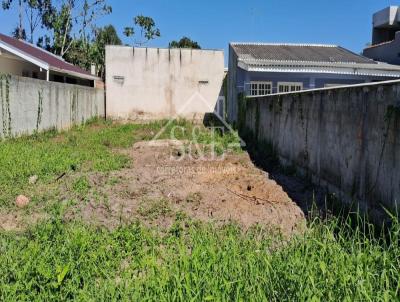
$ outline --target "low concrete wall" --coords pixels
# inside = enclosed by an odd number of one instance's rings
[[[13,76],[8,76],[2,75],[0,79],[0,138],[16,136],[23,134],[31,134],[35,132],[53,128],[61,130],[69,127],[75,124],[81,123],[93,117],[97,117],[104,116],[104,90],[81,86],[58,83]]]
[[[258,140],[271,144],[282,162],[287,165],[293,165],[309,175],[317,183],[328,188],[330,192],[335,192],[342,201],[359,201],[362,209],[376,209],[382,206],[394,210],[398,206],[400,197],[400,80],[373,84],[366,84],[330,89],[322,89],[298,93],[284,94],[244,100],[240,118],[242,131],[245,127]]]
[[[223,51],[215,50],[136,48],[121,46],[106,46],[106,53],[107,112],[107,116],[125,119],[154,119],[180,117],[202,119],[205,113],[214,112],[224,79],[224,58]]]

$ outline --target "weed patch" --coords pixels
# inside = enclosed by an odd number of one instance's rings
[[[19,235],[0,233],[0,301],[21,300],[95,300],[220,301],[369,301],[395,301],[399,294],[399,225],[396,221],[384,240],[367,236],[362,230],[371,226],[367,225],[349,226],[349,221],[326,221],[316,220],[310,223],[308,232],[284,244],[278,243],[280,239],[261,228],[255,227],[244,233],[238,226],[230,224],[221,227],[184,220],[177,220],[168,233],[162,235],[152,232],[138,224],[134,224],[109,231],[75,223],[66,225],[56,218]]]
[[[164,199],[144,199],[140,204],[138,212],[141,216],[145,217],[151,220],[157,219],[159,217],[165,217],[171,214],[172,210],[168,201]]]
[[[72,189],[73,187],[74,192],[81,196],[87,195],[91,187],[87,177],[83,176],[81,176],[73,182]]]
[[[50,184],[56,182],[57,178],[64,173],[75,172],[99,171],[104,172],[120,169],[129,163],[127,157],[114,152],[102,143],[106,137],[112,139],[111,147],[126,146],[134,142],[133,130],[138,126],[123,127],[122,131],[119,126],[108,125],[98,120],[96,124],[92,123],[78,127],[74,127],[71,131],[59,133],[52,131],[32,136],[0,141],[0,187],[0,207],[10,206],[17,195],[24,194],[30,195],[32,191],[29,187],[29,177],[37,174],[40,184]]]

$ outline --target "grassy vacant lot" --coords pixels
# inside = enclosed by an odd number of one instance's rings
[[[16,195],[25,194],[32,197],[32,203],[25,211],[29,214],[30,208],[45,207],[48,214],[45,220],[21,232],[8,232],[0,230],[0,301],[62,300],[97,301],[109,300],[142,301],[264,301],[395,301],[400,296],[400,224],[396,219],[387,233],[375,237],[371,226],[359,220],[341,219],[322,220],[317,218],[309,222],[309,228],[305,233],[288,241],[257,226],[245,232],[234,224],[219,226],[197,222],[177,213],[173,226],[166,233],[144,227],[140,222],[110,230],[87,225],[84,221],[66,221],[63,216],[69,205],[58,202],[60,197],[55,184],[62,173],[108,172],[120,169],[130,164],[129,159],[114,150],[130,147],[136,141],[151,139],[162,127],[162,122],[145,125],[118,125],[96,121],[63,133],[50,132],[35,136],[0,142],[0,210],[6,212],[15,211],[14,200]],[[77,192],[84,194],[87,183],[83,177],[72,185]],[[218,137],[219,149],[236,139],[232,135]],[[207,143],[212,139],[210,133],[203,129],[200,135],[201,141]],[[33,175],[39,175],[38,184],[30,185],[27,180]],[[183,120],[175,123],[190,130],[193,126]],[[182,139],[188,138],[188,131],[177,135]]]
[[[83,126],[73,128],[71,131],[59,133],[52,131],[37,135],[0,142],[0,208],[12,205],[15,197],[20,194],[31,193],[34,186],[29,186],[28,179],[34,175],[38,176],[41,184],[51,185],[60,176],[64,173],[77,172],[90,172],[94,171],[107,172],[120,169],[129,164],[128,157],[112,151],[119,148],[128,148],[138,141],[152,139],[166,126],[167,126],[158,138],[170,138],[170,129],[175,128],[174,134],[177,139],[191,139],[193,131],[196,131],[196,136],[200,143],[209,143],[213,139],[212,134],[204,129],[197,129],[190,123],[183,120],[170,123],[166,121],[156,122],[144,125],[134,124],[117,125],[100,120],[90,122]],[[222,136],[216,136],[216,150],[222,151],[229,144],[238,140],[234,134]],[[41,194],[36,194],[32,202],[40,202]]]

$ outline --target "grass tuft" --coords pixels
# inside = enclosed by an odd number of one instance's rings
[[[380,301],[396,301],[400,293],[399,277],[400,273],[399,224],[397,220],[382,239],[365,235],[364,229],[372,227],[366,224],[351,228],[352,222],[335,220],[323,221],[316,219],[310,225],[307,233],[283,244],[275,235],[256,227],[244,232],[237,226],[232,224],[220,227],[179,219],[165,235],[159,235],[137,224],[124,226],[112,231],[90,227],[76,223],[64,224],[59,218],[40,225],[23,234],[15,235],[0,232],[0,301],[25,300],[102,300],[213,301]]]

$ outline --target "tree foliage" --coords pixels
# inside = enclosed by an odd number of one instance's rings
[[[98,76],[105,78],[105,45],[121,45],[122,42],[113,26],[109,25],[99,29],[97,25],[98,19],[112,12],[112,8],[107,4],[107,0],[0,0],[2,9],[6,11],[13,9],[19,12],[18,24],[12,34],[15,38],[27,40],[65,59],[69,62],[88,70],[94,64],[97,68]],[[134,37],[134,45],[141,46],[160,36],[160,31],[156,26],[155,21],[150,17],[139,15],[133,19],[134,26],[125,28],[124,33],[127,37]],[[41,29],[41,36],[35,37],[37,29]]]
[[[41,0],[26,0],[27,6],[25,7],[25,11],[26,17],[28,21],[29,33],[30,34],[29,39],[30,43],[34,43],[34,33],[41,23],[41,19],[42,9],[45,5],[45,1]]]
[[[109,25],[102,28],[100,28],[96,31],[96,35],[92,45],[91,52],[91,57],[92,61],[95,65],[98,73],[98,76],[104,79],[105,77],[105,47],[108,45],[122,45],[122,42],[117,33],[113,25]]]
[[[18,24],[13,32],[13,36],[18,39],[27,40],[26,30],[24,26],[24,12],[28,23],[29,31],[30,34],[29,41],[33,43],[33,36],[34,32],[40,24],[40,9],[42,5],[42,0],[4,0],[1,2],[3,10],[10,10],[14,4],[18,9]]]
[[[197,49],[201,49],[200,45],[195,41],[194,41],[187,37],[183,37],[178,41],[171,41],[169,44],[169,48],[186,48]]]
[[[160,30],[156,26],[155,21],[150,17],[139,15],[134,18],[134,26],[129,27],[125,27],[124,31],[124,35],[128,37],[134,37],[136,34],[136,28],[140,34],[134,41],[134,46],[142,46],[149,42],[149,41],[161,36]]]
[[[107,5],[106,0],[1,0],[3,10],[17,9],[19,12],[19,24],[13,32],[13,36],[19,39],[27,40],[53,53],[62,57],[73,64],[78,65],[85,69],[89,70],[92,64],[96,65],[100,76],[104,77],[104,69],[105,45],[109,43],[116,44],[122,44],[113,26],[108,26],[104,28],[98,28],[96,24],[99,18],[112,12],[111,6]],[[42,35],[35,39],[34,34],[38,28],[43,28]]]
[[[82,44],[84,55],[88,56],[90,40],[94,36],[96,29],[96,21],[99,17],[112,13],[112,8],[106,4],[106,0],[62,0],[57,2],[53,2],[46,6],[43,15],[43,25],[47,30],[47,34],[40,39],[40,45],[56,54],[64,57],[71,49],[76,48],[77,44]]]

